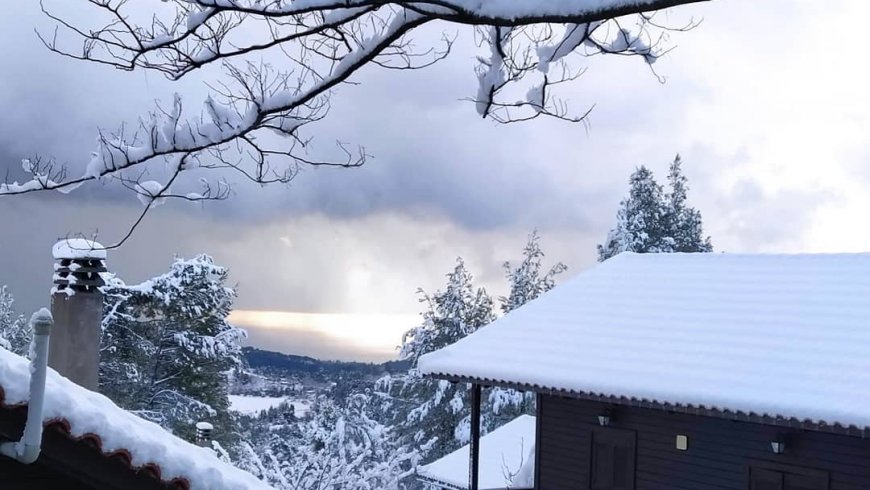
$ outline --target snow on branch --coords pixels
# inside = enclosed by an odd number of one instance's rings
[[[172,198],[194,201],[226,198],[225,176],[234,174],[259,184],[285,183],[293,179],[303,165],[350,167],[362,165],[368,157],[364,149],[340,143],[328,158],[315,157],[305,130],[328,115],[332,92],[365,66],[415,70],[435,64],[450,54],[454,37],[446,35],[435,45],[417,46],[409,34],[431,21],[472,26],[485,53],[479,59],[477,69],[479,87],[473,101],[480,115],[503,123],[549,116],[572,121],[582,121],[584,113],[572,114],[554,92],[554,86],[577,78],[584,70],[570,67],[569,55],[589,56],[603,54],[638,56],[651,63],[663,52],[661,43],[669,29],[654,22],[652,11],[705,0],[228,0],[153,0],[147,10],[123,0],[83,0],[91,15],[72,18],[58,12],[61,0],[41,0],[41,9],[55,24],[55,30],[38,34],[47,48],[61,55],[127,70],[154,70],[175,81],[206,65],[218,64],[224,68],[225,77],[210,81],[211,94],[200,107],[191,106],[179,97],[141,117],[136,126],[99,134],[97,146],[84,171],[74,173],[45,159],[29,159],[23,166],[28,178],[21,183],[8,177],[0,185],[0,196],[50,190],[68,192],[89,181],[116,179],[133,192],[147,209]],[[220,175],[219,183],[206,184],[206,192],[172,192],[189,180],[198,181],[205,175]],[[520,100],[505,99],[506,88],[533,77]],[[288,59],[281,68],[258,60],[269,52]],[[155,178],[154,174],[168,169],[169,177]]]

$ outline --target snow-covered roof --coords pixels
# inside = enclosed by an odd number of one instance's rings
[[[47,375],[43,421],[47,424],[61,421],[73,438],[96,438],[103,453],[107,455],[127,454],[134,468],[157,468],[161,479],[167,482],[186,481],[191,490],[266,490],[272,488],[252,475],[220,461],[211,450],[193,445],[174,436],[155,424],[142,419],[120,408],[103,395],[84,389],[49,369]],[[29,398],[29,361],[0,347],[0,406],[25,405]]]
[[[534,487],[535,416],[523,415],[481,437],[479,455],[479,490],[521,489]],[[418,468],[417,473],[421,480],[450,488],[464,490],[468,488],[469,478],[469,446],[467,445],[433,462]]]
[[[867,429],[870,423],[870,254],[745,255],[731,254],[622,254],[585,271],[537,299],[454,344],[420,358],[418,366],[424,374],[507,383],[544,391],[558,391],[638,402],[651,402],[848,426]]]

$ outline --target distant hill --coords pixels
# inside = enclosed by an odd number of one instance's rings
[[[354,374],[364,376],[375,376],[390,373],[390,374],[407,371],[410,365],[408,361],[391,361],[379,364],[371,363],[335,361],[325,361],[305,356],[293,355],[263,350],[251,347],[243,347],[243,354],[250,368],[261,369],[278,370],[300,375],[304,374],[330,376],[341,374]]]

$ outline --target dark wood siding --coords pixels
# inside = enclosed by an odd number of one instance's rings
[[[807,470],[828,480],[830,490],[870,490],[870,439],[812,431],[802,431],[752,423],[633,407],[617,407],[596,402],[542,395],[539,399],[538,481],[540,490],[588,490],[590,482],[589,464],[592,431],[598,424],[597,415],[611,408],[611,427],[636,431],[636,490],[749,490],[751,469],[787,473],[790,468]],[[777,455],[772,452],[770,442],[783,434],[786,438],[786,454]],[[677,434],[688,436],[688,451],[678,451],[675,443]]]
[[[82,485],[51,469],[41,464],[24,465],[12,459],[0,456],[0,489],[7,490],[46,490],[50,489],[79,490],[97,490],[90,486]]]

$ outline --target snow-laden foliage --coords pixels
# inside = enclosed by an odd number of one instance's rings
[[[216,426],[216,437],[226,442],[231,435],[232,422],[228,411],[227,372],[241,362],[240,342],[245,332],[230,325],[227,320],[235,294],[234,289],[226,286],[227,269],[217,265],[208,255],[200,255],[190,260],[176,259],[167,273],[136,285],[127,285],[117,277],[109,276],[103,290],[105,297],[100,369],[100,390],[122,407],[159,424],[184,438],[193,439],[195,422],[207,420]]]
[[[667,205],[665,215],[665,225],[671,232],[674,244],[673,252],[712,252],[713,248],[710,237],[704,237],[701,213],[696,209],[687,205],[688,179],[683,175],[681,167],[682,163],[681,157],[677,155],[671,165],[669,171],[668,179],[671,191],[667,196]]]
[[[493,301],[483,288],[475,289],[473,285],[473,277],[467,269],[463,260],[459,258],[453,271],[447,275],[448,280],[446,290],[437,292],[431,296],[419,291],[422,296],[420,301],[428,307],[422,315],[423,321],[421,325],[410,330],[404,334],[400,354],[401,358],[415,362],[422,355],[450,344],[466,336],[494,319],[492,311]]]
[[[555,277],[568,269],[561,261],[545,271],[541,262],[545,255],[540,246],[540,237],[536,231],[532,231],[523,250],[523,259],[514,269],[508,261],[503,264],[510,288],[508,297],[500,297],[502,313],[507,313],[548,291],[555,286]]]
[[[467,421],[470,393],[467,385],[422,378],[416,367],[416,361],[421,356],[457,341],[494,320],[493,301],[484,289],[476,289],[473,285],[473,278],[462,259],[458,259],[454,270],[448,274],[446,288],[432,295],[422,294],[421,302],[427,307],[422,316],[422,323],[405,334],[401,350],[401,358],[411,362],[411,368],[406,374],[383,377],[375,387],[382,400],[377,415],[394,427],[401,446],[418,451],[427,461],[441,457],[468,441]]]
[[[540,236],[534,230],[529,236],[523,251],[522,259],[516,267],[512,267],[509,261],[504,264],[507,279],[510,287],[508,296],[500,298],[502,313],[507,313],[535,299],[555,286],[555,277],[567,270],[565,264],[559,262],[547,269],[543,265],[544,253],[540,245]],[[524,392],[509,388],[493,387],[484,390],[483,427],[489,430],[502,425],[523,414],[535,414],[535,396],[533,392]]]
[[[657,183],[651,171],[642,165],[631,176],[629,182],[630,187],[629,196],[620,203],[616,227],[610,231],[604,244],[598,245],[599,262],[625,251],[644,253],[700,252],[711,252],[713,248],[709,237],[703,237],[702,217],[699,211],[687,205],[688,182],[681,169],[681,159],[678,154],[670,167],[668,179],[670,186],[670,191],[666,193],[661,185]]]
[[[407,475],[407,468],[413,466],[415,456],[413,452],[404,452],[396,448],[390,429],[369,417],[367,413],[370,397],[361,393],[348,398],[342,406],[324,397],[314,405],[310,419],[302,426],[302,443],[295,453],[291,463],[292,470],[289,475],[292,488],[303,488],[309,490],[353,490],[398,489],[400,480]]]
[[[375,417],[394,427],[400,444],[404,447],[418,452],[423,462],[430,462],[470,442],[470,392],[468,384],[423,378],[415,366],[420,356],[451,344],[483,327],[496,318],[493,302],[485,290],[474,287],[473,280],[463,261],[459,259],[452,273],[448,274],[446,288],[430,296],[424,294],[421,300],[426,306],[421,325],[406,332],[401,350],[402,358],[411,361],[412,367],[406,374],[386,376],[377,382],[376,390],[381,400]],[[509,312],[554,287],[556,276],[566,269],[561,262],[546,270],[542,263],[544,254],[540,247],[539,238],[536,232],[530,235],[519,264],[515,267],[505,263],[506,277],[510,285],[509,295],[502,298],[501,311]],[[503,388],[493,388],[484,390],[481,429],[486,433],[521,414],[534,412],[534,394]]]
[[[605,55],[637,58],[651,66],[667,50],[669,31],[689,29],[693,23],[668,28],[654,15],[657,10],[704,0],[285,0],[169,0],[142,5],[124,0],[88,0],[72,11],[63,0],[46,0],[41,7],[55,27],[39,34],[47,48],[63,56],[128,70],[153,71],[176,81],[211,65],[223,68],[223,75],[208,81],[212,92],[199,104],[175,96],[139,118],[139,123],[97,135],[97,144],[83,171],[66,168],[49,158],[24,161],[25,180],[0,182],[0,196],[50,190],[69,192],[90,181],[119,181],[149,209],[169,199],[196,201],[227,198],[227,174],[263,184],[290,181],[303,165],[359,166],[369,158],[364,148],[340,144],[337,152],[329,152],[310,144],[312,128],[328,116],[332,94],[365,68],[422,69],[438,63],[451,53],[459,28],[475,35],[482,52],[476,63],[477,87],[468,97],[481,116],[505,123],[547,116],[574,122],[583,121],[588,111],[572,111],[558,93],[584,72],[586,60]],[[441,39],[412,38],[419,27],[441,24],[446,29]]]
[[[253,473],[279,490],[398,490],[402,479],[406,478],[417,463],[416,451],[399,448],[391,429],[371,417],[369,413],[372,404],[371,393],[360,391],[339,401],[325,395],[319,397],[305,420],[298,420],[286,406],[267,411],[260,416],[249,420],[244,430],[250,441],[242,441],[231,460],[239,467]]]
[[[31,333],[29,325],[24,316],[16,313],[13,307],[14,298],[5,285],[0,288],[0,346],[17,354],[26,357],[29,349],[31,337]]]

